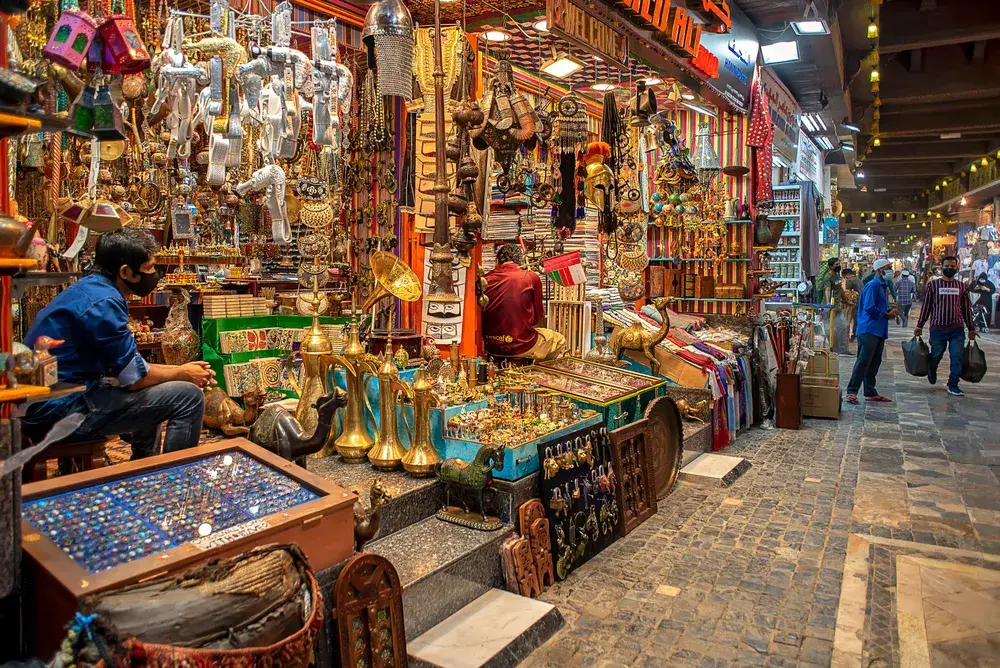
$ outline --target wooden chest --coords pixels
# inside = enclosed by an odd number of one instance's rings
[[[275,542],[300,545],[315,572],[347,560],[353,553],[353,507],[356,495],[241,438],[26,485],[23,489],[22,530],[27,582],[25,618],[30,650],[36,656],[50,656],[56,651],[81,597],[179,571],[203,560],[234,555],[256,546]]]

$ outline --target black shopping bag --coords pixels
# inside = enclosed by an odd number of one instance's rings
[[[928,346],[923,342],[922,338],[915,336],[909,341],[903,343],[902,348],[903,352],[905,369],[908,374],[919,377],[924,377],[928,376],[930,354]]]
[[[971,383],[977,383],[981,381],[987,372],[987,364],[985,354],[979,347],[975,341],[969,341],[965,347],[961,379]]]

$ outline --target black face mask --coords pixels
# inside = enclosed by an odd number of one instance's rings
[[[155,290],[161,278],[160,270],[155,270],[151,273],[139,272],[139,280],[133,281],[123,280],[130,291],[136,296],[142,298],[147,296]]]
[[[946,268],[941,269],[945,277],[951,278],[955,276],[958,272],[957,268]]]

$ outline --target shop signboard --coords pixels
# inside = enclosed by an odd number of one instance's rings
[[[604,22],[573,0],[546,0],[546,15],[549,31],[573,45],[586,51],[620,68],[628,69],[628,42],[625,34]]]
[[[800,131],[799,136],[798,148],[794,171],[800,180],[811,180],[816,186],[818,194],[823,192],[822,177],[822,153],[809,136],[804,132]]]
[[[797,149],[799,137],[799,117],[801,113],[800,107],[792,95],[771,68],[764,66],[761,70],[761,83],[768,96],[771,116],[775,128],[773,144],[774,150],[783,157],[788,164],[794,164],[797,156]]]
[[[859,249],[878,249],[884,247],[884,237],[880,235],[854,234],[845,234],[845,245]]]
[[[731,30],[725,33],[716,33],[702,29],[700,45],[703,49],[718,59],[718,74],[705,82],[739,110],[748,111],[750,99],[750,90],[753,80],[758,57],[759,47],[756,30],[751,22],[735,5],[731,10]]]
[[[823,218],[822,227],[821,244],[828,245],[837,244],[839,236],[839,218],[835,216],[828,216]]]

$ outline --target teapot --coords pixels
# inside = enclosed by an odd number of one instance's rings
[[[0,214],[0,258],[19,258],[24,257],[29,248],[35,233],[35,227],[26,225],[27,219],[20,216],[13,217]]]

